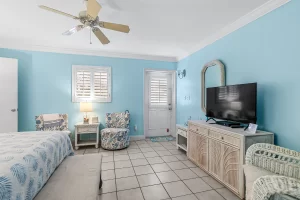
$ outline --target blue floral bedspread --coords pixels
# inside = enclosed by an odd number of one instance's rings
[[[45,132],[41,132],[0,133],[0,200],[32,200],[44,185],[57,167],[64,159],[66,157],[74,154],[70,139],[67,132],[59,131]]]

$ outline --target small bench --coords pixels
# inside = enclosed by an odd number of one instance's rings
[[[33,200],[97,200],[102,183],[101,178],[101,166],[102,156],[98,154],[93,154],[89,155],[82,155],[70,156],[65,159],[59,166],[41,190]]]

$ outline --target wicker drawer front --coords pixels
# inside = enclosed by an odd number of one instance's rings
[[[227,143],[235,146],[240,147],[240,140],[241,139],[237,138],[227,135],[213,131],[210,130],[209,132],[209,136],[216,139],[223,141]]]
[[[199,134],[208,135],[208,129],[198,126],[191,124],[189,126],[189,130],[193,131],[194,132]]]
[[[79,127],[78,130],[79,133],[96,133],[97,131],[97,127]]]
[[[181,135],[185,137],[187,137],[187,132],[185,130],[179,129],[177,130],[177,134]]]

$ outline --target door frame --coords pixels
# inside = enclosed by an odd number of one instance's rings
[[[177,71],[175,70],[155,69],[144,69],[144,75],[143,79],[144,79],[143,98],[143,110],[144,114],[143,118],[144,124],[144,138],[146,138],[147,133],[146,135],[148,128],[149,130],[149,106],[145,103],[146,98],[150,97],[148,96],[150,95],[145,93],[146,89],[149,85],[148,81],[147,83],[146,80],[146,74],[150,72],[159,72],[170,73],[172,77],[172,115],[170,131],[170,135],[173,135],[171,136],[176,137],[176,118],[177,102],[176,97],[177,87],[176,80]]]

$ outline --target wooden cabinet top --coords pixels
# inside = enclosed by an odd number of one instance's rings
[[[75,123],[75,127],[97,127],[101,124],[99,123],[89,123],[87,124],[80,122],[76,124]]]
[[[183,130],[187,130],[189,128],[187,126],[180,124],[176,124],[176,127],[182,129]]]
[[[231,134],[235,135],[237,137],[249,137],[263,135],[273,135],[273,133],[265,131],[257,130],[258,131],[254,134],[250,133],[246,131],[245,132],[243,128],[232,128],[216,124],[209,124],[213,122],[208,122],[201,120],[192,120],[187,123],[191,124],[196,125],[212,130],[219,132]]]

